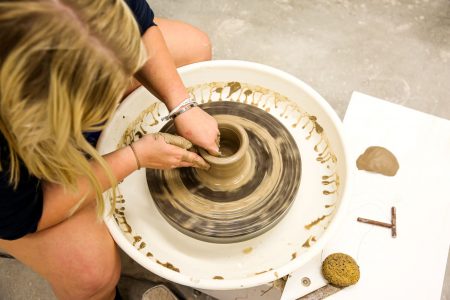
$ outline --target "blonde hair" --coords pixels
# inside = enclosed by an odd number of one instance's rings
[[[122,0],[47,0],[33,1],[11,0],[0,2],[0,130],[7,141],[10,154],[10,181],[16,188],[20,178],[19,161],[23,161],[30,173],[40,179],[59,184],[75,192],[79,176],[85,176],[96,194],[99,214],[103,212],[102,188],[91,167],[90,159],[97,161],[106,172],[114,188],[116,181],[106,163],[93,146],[86,141],[83,132],[100,130],[112,113],[123,94],[131,77],[145,61],[146,53],[140,40],[139,29],[131,12]]]

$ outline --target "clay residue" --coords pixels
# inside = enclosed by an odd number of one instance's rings
[[[123,232],[132,234],[132,229],[130,225],[128,224],[126,219],[125,216],[118,215],[114,215],[114,217],[117,223],[120,227]]]
[[[252,252],[253,248],[252,247],[248,247],[244,249],[243,248],[243,253],[246,254],[250,254]]]
[[[218,280],[222,280],[225,278],[221,276],[214,276],[213,279]]]
[[[358,169],[382,174],[388,176],[395,176],[399,168],[399,164],[395,156],[390,151],[385,148],[377,146],[372,146],[367,148],[365,152],[357,158],[356,164]]]
[[[255,275],[259,275],[273,270],[273,268],[271,268],[269,269],[264,271],[256,272]]]
[[[159,132],[153,134],[155,140],[159,138],[160,137],[162,137],[167,144],[174,145],[180,147],[184,149],[189,149],[193,146],[191,142],[184,138],[180,136],[170,134],[166,133]]]
[[[176,267],[169,262],[163,263],[158,260],[157,259],[157,263],[163,266],[176,272],[180,272],[179,268]]]
[[[318,224],[325,219],[328,215],[324,215],[322,216],[311,222],[311,223],[304,226],[305,229],[309,230],[313,227]]]
[[[138,250],[141,250],[145,248],[146,247],[146,243],[144,242],[143,242],[139,245]]]
[[[229,92],[227,97],[229,98],[230,96],[241,89],[241,84],[238,82],[229,82],[227,85],[227,87],[230,87]]]
[[[159,123],[158,119],[156,115],[160,115],[158,111],[161,104],[160,102],[155,102],[146,109],[130,124],[125,132],[122,137],[117,146],[120,148],[124,146],[129,145],[148,133],[148,130]]]
[[[292,256],[291,260],[294,260],[297,256],[297,252],[296,252],[292,253],[291,257]]]
[[[283,291],[287,281],[288,277],[289,276],[285,276],[281,278],[280,278],[273,282],[273,286],[276,288],[281,290],[282,291]]]
[[[308,248],[311,247],[310,243],[310,239],[309,238],[303,243],[302,247]]]
[[[302,247],[307,248],[311,247],[311,242],[316,242],[317,240],[315,236],[310,236],[302,245]]]
[[[142,240],[142,237],[140,236],[136,236],[135,235],[134,240],[132,244],[133,246],[137,246],[135,245]]]

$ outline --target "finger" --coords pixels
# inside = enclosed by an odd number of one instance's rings
[[[210,155],[217,156],[221,156],[220,147],[220,132],[218,132],[215,140],[215,144],[209,147],[205,148],[205,150],[207,150]]]
[[[186,152],[183,152],[181,160],[184,162],[187,162],[192,163],[193,161],[193,157],[191,156],[189,151],[184,151]]]
[[[218,150],[220,149],[216,146],[214,146],[208,149],[204,149],[207,150],[210,155],[215,156],[220,156],[223,154]]]
[[[191,142],[184,138],[183,137],[170,134],[166,133],[158,133],[158,135],[162,136],[167,144],[170,144],[175,146],[180,147],[184,149],[189,149],[193,146]]]
[[[194,166],[193,163],[186,162],[182,161],[181,163],[180,161],[179,167],[192,167]]]
[[[209,169],[209,164],[205,161],[198,155],[192,152],[186,150],[183,154],[182,157],[182,161],[190,163],[192,163],[194,167],[205,169]]]
[[[221,132],[217,133],[215,141],[215,143],[219,148],[220,146],[220,133]]]

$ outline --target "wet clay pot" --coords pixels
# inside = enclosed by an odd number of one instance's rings
[[[240,125],[235,123],[225,115],[216,117],[220,133],[220,156],[213,156],[203,149],[199,149],[200,154],[211,166],[208,171],[197,169],[199,179],[204,183],[208,185],[215,190],[220,190],[224,191],[238,188],[249,181],[254,172],[249,151],[249,140],[246,130]]]

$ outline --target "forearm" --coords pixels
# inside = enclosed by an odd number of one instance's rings
[[[185,99],[189,96],[187,91],[178,73],[174,62],[164,40],[164,38],[157,26],[153,26],[146,31],[143,37],[143,42],[146,47],[149,56],[148,60],[135,76],[143,85],[165,103],[170,112]],[[174,122],[176,127],[177,133],[190,141],[197,146],[204,148],[210,153],[217,156],[219,152],[218,144],[216,143],[219,132],[217,122],[214,118],[198,107],[194,107],[181,115],[176,117]]]
[[[145,46],[149,55],[149,59],[145,64],[134,76],[141,82],[141,84],[151,91],[164,102],[170,111],[175,107],[183,100],[189,96],[180,77],[177,72],[175,64],[162,35],[158,27],[157,26],[153,26],[146,31],[142,38]]]
[[[43,184],[44,200],[43,213],[38,226],[38,231],[51,227],[65,220],[69,215],[72,209],[78,204],[80,200],[84,198],[80,208],[93,204],[96,196],[95,192],[91,187],[87,179],[82,177],[78,183],[78,191],[75,193],[64,188],[63,186],[49,183]],[[130,147],[125,147],[104,156],[103,157],[109,166],[116,180],[120,181],[137,169],[136,160]],[[103,168],[94,160],[91,164],[93,170],[103,189],[106,190],[110,188],[111,184]]]

